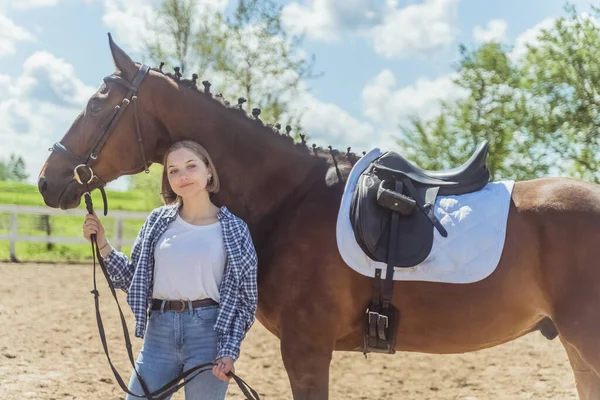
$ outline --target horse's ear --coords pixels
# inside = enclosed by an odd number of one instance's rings
[[[128,55],[114,42],[110,33],[108,33],[109,40],[109,44],[111,51],[114,63],[117,69],[123,73],[125,79],[131,80],[135,75],[137,68],[134,63]]]

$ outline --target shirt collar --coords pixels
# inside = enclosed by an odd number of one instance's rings
[[[173,205],[169,205],[165,207],[166,209],[163,213],[162,218],[168,218],[170,219],[175,217],[181,205],[182,204],[175,204]],[[231,213],[226,206],[221,206],[219,210],[219,212],[217,216],[218,220],[221,220],[227,218],[231,218],[232,214]]]

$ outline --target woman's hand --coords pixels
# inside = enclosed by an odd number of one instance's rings
[[[228,381],[232,379],[225,375],[230,372],[235,373],[234,365],[234,361],[231,357],[222,357],[216,360],[216,364],[213,368],[213,374],[220,379],[224,381]]]
[[[99,247],[104,246],[107,242],[105,235],[105,231],[103,226],[99,219],[94,212],[93,214],[87,214],[85,221],[83,225],[83,235],[87,240],[91,242],[91,235],[96,233],[97,242]]]

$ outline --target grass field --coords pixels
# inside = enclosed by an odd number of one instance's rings
[[[24,261],[91,261],[91,246],[83,244],[56,244],[17,242],[16,251],[17,259]],[[116,210],[149,212],[156,206],[156,202],[143,193],[134,191],[125,192],[107,191],[109,210],[108,216],[101,218],[109,239],[115,236],[115,219],[110,217],[110,210]],[[10,182],[0,182],[0,204],[10,204],[46,207],[36,186],[22,183]],[[48,216],[52,236],[81,237],[83,220],[81,217],[66,216]],[[46,225],[41,216],[37,215],[18,214],[18,234],[31,236],[46,236]],[[144,220],[132,220],[123,221],[123,238],[134,240]],[[0,234],[8,234],[10,227],[10,214],[0,212]],[[9,241],[0,241],[0,260],[9,260]],[[101,215],[102,205],[102,200],[99,192],[94,190],[92,197],[95,209]],[[123,251],[129,255],[130,246],[124,246]],[[80,208],[85,209],[83,201]]]

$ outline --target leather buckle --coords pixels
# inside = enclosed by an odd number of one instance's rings
[[[368,322],[371,323],[371,317],[374,317],[376,321],[377,319],[380,315],[378,312],[370,311],[368,311]]]
[[[385,323],[385,327],[387,330],[388,326],[389,320],[388,316],[384,315],[378,314],[378,325],[383,319]]]
[[[173,309],[173,302],[172,305],[172,310],[179,313],[184,312],[186,308],[186,301],[180,299],[175,301],[181,304],[181,309]]]

